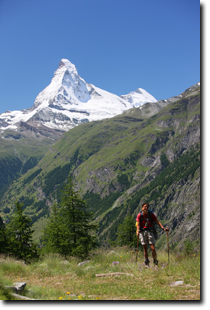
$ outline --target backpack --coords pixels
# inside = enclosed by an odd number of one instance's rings
[[[156,240],[157,240],[158,237],[156,227],[156,223],[152,220],[152,216],[150,215],[153,213],[149,208],[148,213],[149,217],[151,224],[152,222],[152,226],[150,230],[151,231],[152,231]],[[140,226],[141,228],[142,215],[143,217],[143,213],[141,210],[140,215],[141,213],[140,220]]]

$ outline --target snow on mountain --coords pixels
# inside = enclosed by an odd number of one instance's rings
[[[157,102],[157,100],[150,94],[145,90],[141,88],[139,88],[135,91],[133,91],[126,95],[121,95],[120,97],[125,100],[131,103],[134,107],[138,107],[142,105],[147,102]]]
[[[118,96],[101,89],[91,84],[87,84],[79,75],[75,65],[66,59],[62,59],[59,64],[58,68],[55,72],[50,84],[42,91],[38,94],[32,107],[31,108],[19,111],[7,111],[0,115],[0,130],[10,129],[17,130],[20,122],[26,122],[36,127],[43,126],[54,129],[66,131],[82,123],[99,120],[106,118],[110,118],[122,113],[123,111],[134,107],[138,107],[147,102],[156,102],[157,100],[144,89],[138,88],[137,90],[126,95]]]

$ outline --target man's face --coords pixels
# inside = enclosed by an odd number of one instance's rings
[[[143,213],[146,214],[148,213],[148,206],[147,205],[143,205],[142,210]]]

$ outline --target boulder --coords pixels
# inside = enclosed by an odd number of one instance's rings
[[[14,283],[13,286],[6,286],[6,288],[13,290],[15,293],[20,294],[24,291],[26,284],[26,282],[16,282],[18,283]]]

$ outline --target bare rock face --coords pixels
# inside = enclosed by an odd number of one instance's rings
[[[23,135],[22,136],[24,139],[24,135],[26,137],[31,137],[37,140],[42,140],[48,138],[52,141],[52,143],[59,139],[59,137],[65,132],[62,130],[49,128],[43,125],[36,122],[33,119],[26,123],[21,121],[19,125],[18,132]]]
[[[145,157],[141,162],[142,165],[148,167],[153,165],[155,160],[155,158],[153,157]]]

